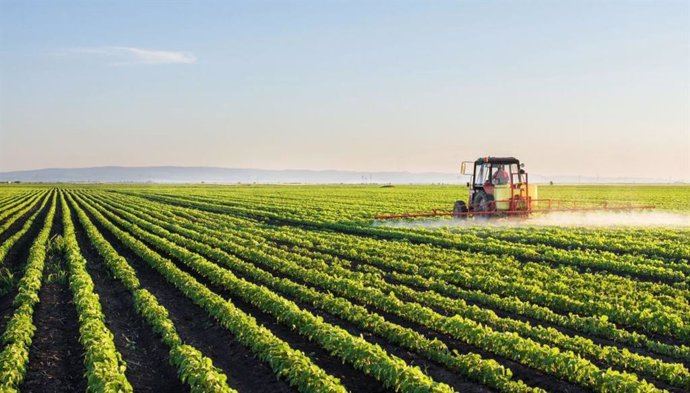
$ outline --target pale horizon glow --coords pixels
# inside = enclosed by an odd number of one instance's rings
[[[627,177],[690,181],[690,5],[685,1],[635,2],[604,1],[464,2],[460,1],[340,2],[295,1],[291,2],[121,2],[105,3],[0,1],[0,171],[107,166],[207,166],[233,168],[432,172],[456,173],[461,162],[483,156],[514,156],[526,163],[529,172],[544,176]]]

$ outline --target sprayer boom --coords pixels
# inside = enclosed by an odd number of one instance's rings
[[[435,209],[430,212],[376,215],[376,219],[382,220],[447,216],[451,216],[463,219],[470,217],[504,217],[509,216],[526,217],[538,213],[564,212],[601,211],[625,211],[654,209],[654,205],[635,205],[628,203],[593,202],[568,200],[538,199],[538,190],[536,185],[529,182],[529,177],[520,161],[513,157],[482,157],[473,162],[469,161],[463,162],[461,168],[461,174],[470,176],[471,181],[466,184],[469,189],[469,197],[467,202],[460,200],[456,201],[452,209]]]
[[[499,210],[457,212],[435,209],[430,212],[423,212],[392,214],[383,214],[374,216],[378,220],[411,219],[419,218],[440,217],[448,216],[460,218],[477,217],[526,217],[537,214],[545,214],[559,212],[618,212],[645,211],[655,209],[654,205],[617,204],[608,202],[602,203],[598,206],[582,206],[588,202],[576,201],[554,200],[534,200],[533,203],[538,202],[546,203],[548,201],[549,206],[543,207],[531,208],[527,210],[515,210],[497,211]],[[568,204],[573,206],[566,206]]]

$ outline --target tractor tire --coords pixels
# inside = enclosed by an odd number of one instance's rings
[[[465,202],[461,200],[455,202],[453,209],[453,213],[466,213],[469,211]],[[461,214],[463,215],[458,215],[454,216],[454,218],[463,220],[467,219],[467,215],[465,214]]]
[[[483,192],[476,195],[474,206],[474,211],[487,212],[495,210],[495,206],[493,194],[492,196]]]

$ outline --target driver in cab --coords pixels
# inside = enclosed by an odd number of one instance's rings
[[[499,165],[497,170],[494,174],[492,178],[493,184],[497,185],[501,185],[508,184],[509,180],[509,176],[506,170],[505,169],[504,165]]]

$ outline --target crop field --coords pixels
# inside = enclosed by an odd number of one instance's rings
[[[657,209],[622,226],[536,225],[532,222],[456,225],[456,220],[382,223],[372,220],[375,215],[450,208],[455,200],[467,198],[465,188],[457,186],[403,186],[123,185],[6,185],[0,187],[0,391],[34,392],[318,392],[681,392],[690,391],[690,222],[690,186],[541,186],[540,197],[655,204]],[[645,216],[656,225],[644,225]]]

